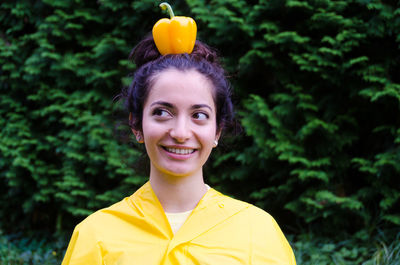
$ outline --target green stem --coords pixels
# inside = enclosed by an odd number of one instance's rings
[[[162,10],[166,10],[167,9],[171,19],[172,18],[175,16],[173,12],[172,8],[168,3],[164,2],[159,5]]]

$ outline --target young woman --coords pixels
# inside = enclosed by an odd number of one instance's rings
[[[130,126],[138,142],[144,144],[150,161],[149,181],[132,195],[108,208],[98,211],[87,218],[76,227],[64,259],[63,264],[138,264],[142,265],[175,264],[229,265],[242,264],[295,264],[294,256],[291,248],[277,224],[269,214],[253,205],[224,196],[204,183],[202,169],[213,148],[217,147],[222,131],[232,120],[233,112],[229,84],[214,52],[204,44],[197,41],[192,53],[160,55],[151,37],[141,41],[132,54],[137,67],[132,84],[123,94],[129,113]]]

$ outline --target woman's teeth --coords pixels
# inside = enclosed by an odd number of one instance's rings
[[[177,154],[183,154],[181,155],[190,154],[192,153],[196,150],[194,149],[184,149],[170,148],[166,147],[165,149],[169,152]]]

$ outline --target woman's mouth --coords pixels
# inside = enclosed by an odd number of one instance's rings
[[[185,155],[194,153],[196,150],[197,149],[181,148],[173,148],[162,146],[162,148],[168,152],[175,154],[181,155]]]

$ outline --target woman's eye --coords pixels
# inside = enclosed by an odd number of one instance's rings
[[[209,116],[207,114],[200,112],[196,113],[193,115],[193,117],[194,119],[199,120],[205,120],[209,118]]]
[[[170,116],[169,112],[165,110],[161,109],[156,109],[153,111],[153,115],[156,116],[162,117],[166,117]]]

